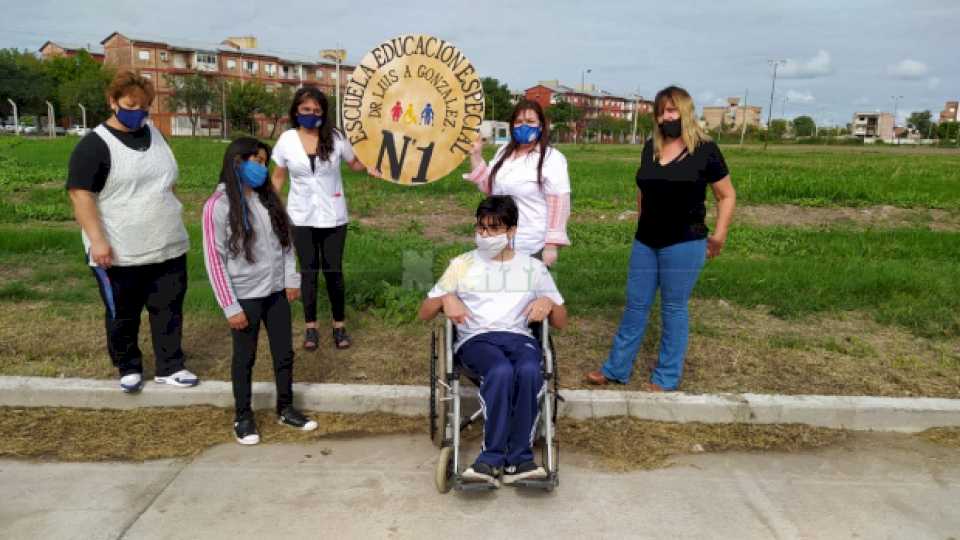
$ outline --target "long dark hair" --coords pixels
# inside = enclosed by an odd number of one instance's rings
[[[520,114],[528,110],[532,110],[537,116],[541,126],[541,134],[538,144],[540,153],[537,168],[537,177],[538,183],[542,188],[542,171],[544,159],[549,145],[550,133],[549,124],[542,108],[537,102],[529,100],[522,99],[516,105],[509,119],[510,136],[510,140],[500,158],[494,166],[490,175],[490,189],[492,191],[495,178],[503,163],[507,159],[514,153],[519,145],[517,141],[514,139],[512,129]]]
[[[329,159],[334,147],[335,118],[331,117],[329,113],[329,101],[323,92],[312,86],[304,86],[295,92],[289,112],[289,123],[295,129],[300,127],[297,117],[299,105],[309,99],[315,100],[319,105],[323,114],[322,125],[318,128],[319,135],[316,153],[321,162]]]
[[[247,228],[246,223],[251,217],[249,209],[246,209],[240,179],[237,172],[241,164],[262,150],[266,152],[268,164],[271,151],[270,146],[254,138],[244,137],[235,140],[228,146],[225,153],[219,182],[224,184],[229,204],[229,218],[230,233],[227,244],[230,253],[234,258],[242,251],[247,261],[253,263],[252,245],[255,239],[255,234],[252,228]],[[268,211],[274,233],[284,248],[290,247],[291,228],[288,215],[269,178],[264,184],[255,190],[260,201]],[[246,220],[244,216],[245,210],[247,214]]]

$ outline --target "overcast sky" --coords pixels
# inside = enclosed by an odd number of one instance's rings
[[[452,41],[469,56],[482,76],[494,76],[519,91],[548,78],[570,85],[578,85],[583,71],[590,68],[586,80],[614,93],[650,96],[667,84],[678,84],[690,90],[699,106],[715,104],[727,96],[749,94],[748,103],[763,105],[765,118],[770,98],[770,59],[787,60],[778,77],[773,115],[779,118],[786,98],[786,117],[810,113],[819,123],[846,124],[854,111],[893,110],[893,96],[903,96],[898,108],[901,118],[913,110],[930,109],[936,118],[945,101],[960,98],[960,0],[827,0],[777,1],[766,0],[650,2],[631,0],[579,2],[560,0],[430,2],[360,1],[334,3],[301,1],[247,2],[220,0],[165,0],[157,3],[113,0],[0,0],[0,46],[35,50],[46,40],[96,44],[114,30],[133,36],[185,43],[219,41],[230,35],[256,35],[261,49],[316,57],[318,49],[342,46],[353,63],[381,41],[403,33],[428,33]]]

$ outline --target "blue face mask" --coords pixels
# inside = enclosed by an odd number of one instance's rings
[[[512,135],[514,140],[519,144],[526,144],[536,142],[541,137],[541,128],[538,126],[523,125],[512,127]]]
[[[323,117],[319,115],[311,114],[297,114],[297,121],[300,126],[308,129],[312,129],[317,128],[321,126],[323,122]]]
[[[139,109],[126,109],[122,107],[119,107],[115,114],[119,122],[127,128],[127,129],[134,130],[140,129],[144,124],[149,113],[147,110]]]
[[[244,161],[238,169],[238,175],[242,182],[248,186],[254,189],[261,187],[266,181],[268,174],[268,168],[265,166],[255,161]]]

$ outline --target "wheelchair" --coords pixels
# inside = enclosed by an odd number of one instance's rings
[[[474,398],[479,391],[480,379],[463,365],[452,349],[456,339],[456,328],[451,320],[445,318],[442,330],[435,325],[431,333],[430,366],[430,435],[433,443],[441,449],[435,472],[435,484],[439,493],[446,493],[452,488],[458,491],[480,491],[496,489],[492,484],[464,481],[461,475],[465,469],[461,447],[462,433],[478,420],[483,420],[481,407],[471,414],[464,411],[464,398]],[[559,383],[555,367],[555,352],[550,335],[548,322],[544,320],[541,324],[530,325],[534,336],[540,343],[542,352],[541,363],[543,386],[540,391],[539,414],[537,421],[537,435],[534,442],[534,452],[539,445],[543,466],[548,475],[543,479],[529,479],[517,481],[514,486],[541,489],[549,492],[559,485],[559,450],[556,432],[557,406],[562,399],[558,394]],[[463,378],[476,388],[469,388],[462,384]]]

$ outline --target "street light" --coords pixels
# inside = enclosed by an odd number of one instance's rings
[[[85,130],[87,126],[86,117],[86,109],[83,104],[78,103],[78,105],[82,112],[82,128]]]
[[[785,60],[768,60],[768,64],[773,67],[772,82],[768,115],[767,128],[765,132],[764,143],[764,149],[767,148],[769,133],[771,126],[773,102],[775,91],[775,86],[777,70],[779,65],[785,63]]]
[[[20,135],[20,131],[18,113],[17,105],[12,99],[8,98],[7,101],[11,105],[13,112],[15,133],[18,137]]]
[[[588,69],[582,70],[581,75],[581,83],[580,90],[581,94],[586,95],[585,80],[585,75],[592,72],[592,69]],[[583,108],[584,116],[583,120],[586,121],[587,111],[587,107],[589,104],[589,100],[587,100]],[[575,133],[575,143],[579,142],[579,127]]]
[[[320,52],[322,58],[335,61],[335,77],[336,81],[335,86],[335,96],[337,108],[337,127],[342,128],[342,110],[339,96],[341,83],[340,78],[340,65],[346,58],[346,50],[339,48],[336,49],[325,49]]]
[[[891,99],[894,101],[893,125],[894,137],[897,145],[899,145],[899,136],[896,129],[898,109],[898,104],[899,100],[903,99],[902,95],[897,96],[891,96]]]
[[[56,138],[55,127],[55,119],[54,117],[55,113],[53,105],[48,101],[46,101],[48,112],[48,132],[50,138]]]

